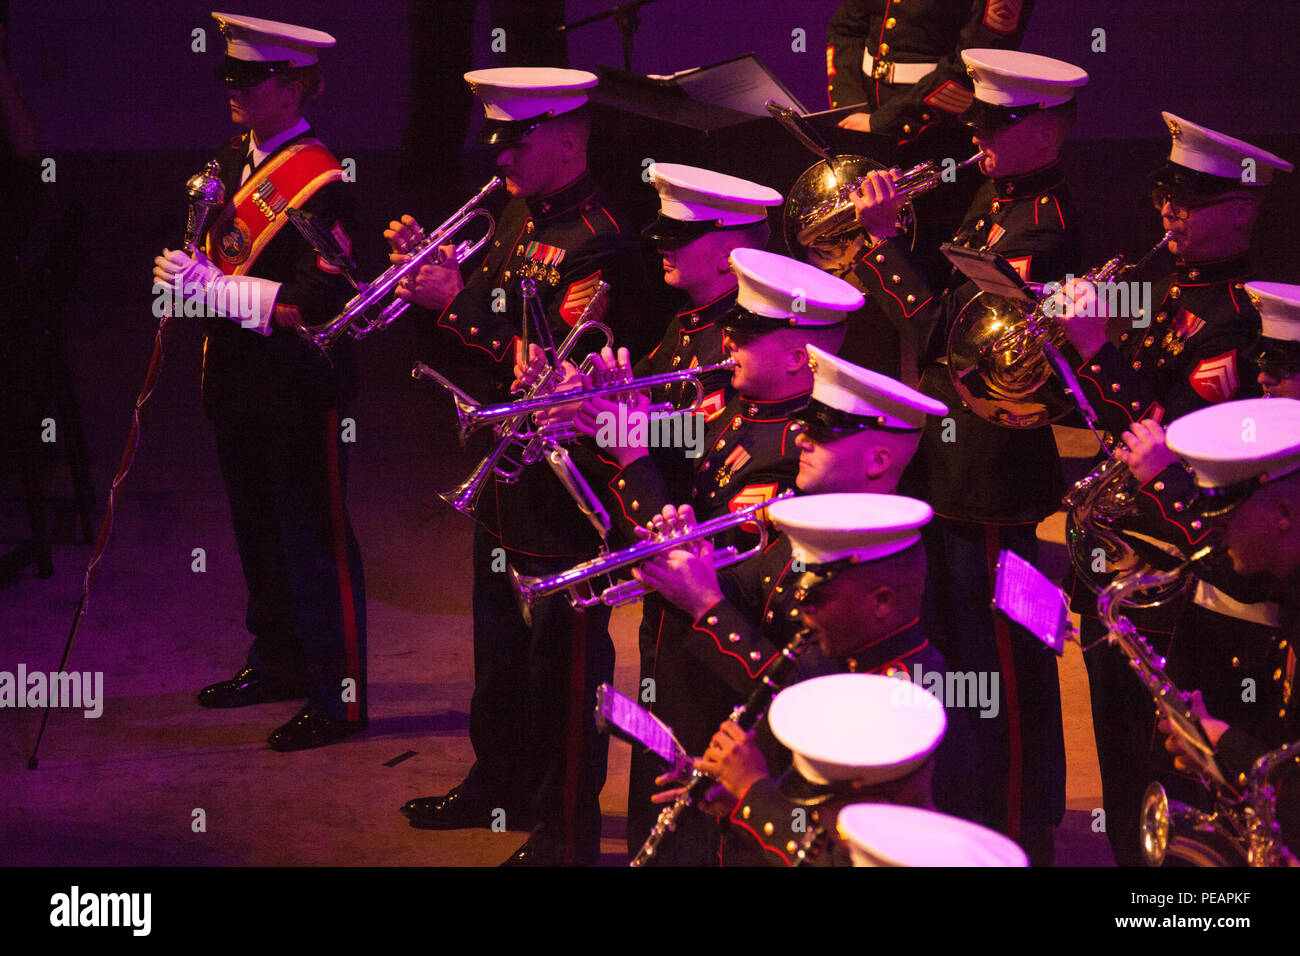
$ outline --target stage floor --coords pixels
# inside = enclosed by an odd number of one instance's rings
[[[177,327],[157,392],[145,413],[138,458],[122,489],[116,521],[67,669],[104,672],[103,716],[88,720],[78,710],[53,713],[35,772],[26,769],[41,711],[0,709],[0,845],[4,863],[23,865],[497,865],[527,836],[519,831],[415,831],[397,811],[411,797],[442,793],[458,782],[473,760],[467,729],[472,680],[470,609],[470,522],[439,500],[434,490],[457,483],[472,465],[456,451],[447,401],[408,378],[415,342],[412,330],[398,327],[366,342],[362,394],[357,405],[348,502],[367,568],[371,728],[363,735],[323,749],[282,755],[266,748],[265,735],[296,712],[295,702],[207,711],[194,703],[196,689],[237,672],[248,648],[243,623],[245,593],[208,426],[198,407],[199,334],[196,328]],[[147,364],[153,325],[147,314],[129,333],[87,323],[70,347],[97,490],[96,522],[127,431],[130,408]],[[65,543],[55,546],[53,579],[26,577],[0,592],[5,670],[55,670],[76,606],[90,547]],[[1058,832],[1058,866],[1111,865],[1105,837],[1091,829],[1100,794],[1082,659],[1072,645],[1061,668],[1069,769],[1067,821]],[[628,747],[614,741],[604,793],[603,865],[622,864]],[[630,693],[636,686],[636,607],[614,613],[618,687]],[[25,533],[16,476],[6,475],[0,491],[5,507],[0,543],[7,547]],[[66,467],[54,461],[48,475],[56,525],[67,531],[71,505]],[[1050,572],[1064,570],[1060,514],[1041,527]],[[1090,437],[1063,435],[1065,450],[1084,455]],[[197,548],[203,548],[204,571],[193,571]]]

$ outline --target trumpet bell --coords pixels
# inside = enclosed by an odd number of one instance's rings
[[[1055,422],[1069,413],[1075,407],[1052,370],[1033,331],[1027,329],[1027,316],[1020,305],[1007,298],[989,293],[979,293],[961,310],[948,335],[948,368],[954,386],[962,399],[976,415],[994,424],[1015,428],[1036,428]],[[1053,323],[1051,333],[1053,341],[1064,341],[1063,333]]]

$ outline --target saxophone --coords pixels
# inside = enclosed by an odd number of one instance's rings
[[[1098,594],[1098,616],[1107,628],[1107,641],[1117,646],[1129,659],[1134,672],[1153,697],[1158,711],[1184,743],[1183,749],[1193,763],[1199,783],[1211,795],[1213,810],[1207,811],[1169,800],[1161,783],[1151,782],[1144,797],[1140,824],[1143,855],[1149,866],[1159,867],[1168,855],[1197,866],[1268,866],[1300,864],[1280,842],[1275,816],[1276,788],[1273,778],[1281,767],[1300,755],[1300,740],[1262,756],[1251,769],[1244,790],[1238,790],[1220,767],[1198,716],[1192,711],[1188,696],[1177,688],[1164,671],[1165,659],[1156,654],[1129,619],[1119,614],[1122,603],[1140,606],[1141,594],[1169,589],[1189,574],[1191,568],[1215,554],[1217,549],[1207,546],[1196,551],[1181,565],[1167,572],[1149,572],[1145,568],[1116,578]]]
[[[1247,792],[1249,805],[1247,857],[1251,866],[1300,866],[1300,860],[1280,841],[1280,832],[1276,818],[1277,774],[1285,766],[1295,760],[1300,760],[1300,741],[1294,741],[1265,754],[1256,761],[1248,775]]]

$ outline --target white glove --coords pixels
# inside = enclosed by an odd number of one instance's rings
[[[222,272],[199,250],[192,259],[185,251],[164,249],[162,255],[156,258],[154,270],[155,284],[174,285],[179,276],[183,289],[195,283],[205,292],[208,284],[221,276]]]
[[[200,251],[192,257],[183,251],[164,249],[163,254],[155,259],[154,284],[174,288],[179,278],[183,299],[191,299],[189,304],[182,302],[173,314],[207,317],[213,314],[232,319],[243,327],[265,335],[270,334],[276,299],[281,283],[245,275],[227,276]]]

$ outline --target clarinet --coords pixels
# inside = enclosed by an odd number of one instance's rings
[[[766,713],[771,701],[793,676],[796,660],[811,641],[811,630],[805,628],[800,630],[780,653],[780,659],[768,674],[764,674],[749,699],[731,712],[730,718],[744,731],[750,731]],[[674,829],[682,812],[704,797],[715,780],[706,773],[695,770],[682,794],[661,812],[649,836],[628,866],[641,867],[651,860],[665,836]]]

